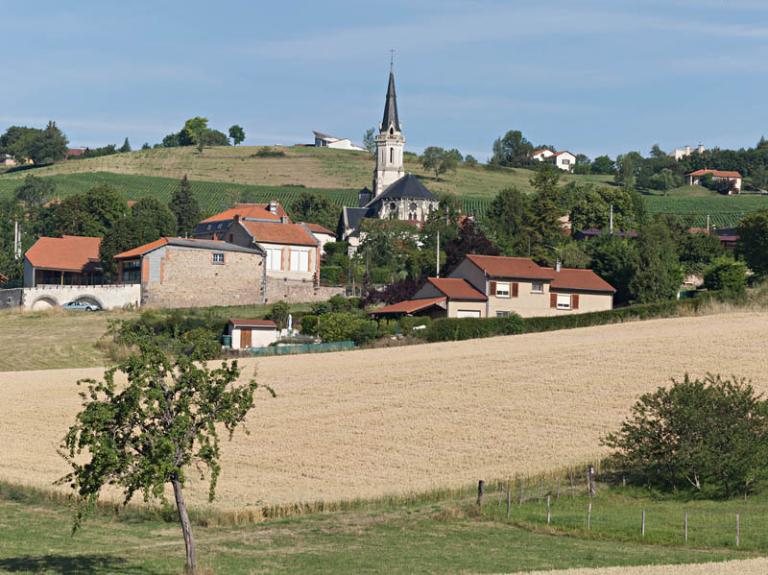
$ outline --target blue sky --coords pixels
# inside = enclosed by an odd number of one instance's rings
[[[13,124],[40,125],[54,118],[76,147],[119,143],[128,135],[133,146],[156,142],[194,115],[208,116],[211,126],[225,131],[233,122],[245,126],[248,144],[288,144],[310,141],[312,129],[361,140],[364,131],[381,120],[391,47],[396,50],[395,61],[399,108],[409,150],[418,151],[433,144],[488,158],[493,140],[509,129],[520,129],[531,141],[590,155],[638,150],[646,153],[655,142],[668,150],[685,144],[727,147],[752,146],[768,130],[766,96],[768,65],[768,2],[763,0],[497,1],[414,0],[273,2],[170,0],[118,2],[93,1],[28,3],[0,0],[0,35],[3,47],[0,69],[0,131]]]

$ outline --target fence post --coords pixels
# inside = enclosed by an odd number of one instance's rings
[[[688,512],[685,512],[684,519],[684,541],[687,545],[688,541]]]
[[[478,482],[477,493],[477,499],[476,503],[478,507],[482,507],[482,504],[484,492],[484,480],[479,480]]]
[[[642,537],[645,537],[646,527],[646,512],[644,508],[642,511],[642,516],[641,533]]]
[[[518,505],[522,505],[524,497],[524,481],[522,477],[523,476],[520,476],[519,481],[519,490]]]
[[[588,504],[587,519],[587,530],[591,532],[591,522],[592,508],[592,504],[591,500]]]
[[[506,511],[507,519],[509,519],[511,511],[511,483],[508,479],[507,486],[507,504]]]
[[[736,546],[739,547],[740,545],[740,514],[736,512]]]
[[[547,525],[551,525],[551,496],[547,494]]]
[[[593,465],[589,465],[587,472],[588,493],[590,497],[594,497],[596,493],[594,478],[595,470]]]

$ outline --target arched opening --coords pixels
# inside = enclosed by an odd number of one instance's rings
[[[31,308],[33,311],[37,311],[48,310],[58,306],[58,302],[54,298],[47,296],[42,296],[33,302]]]
[[[389,132],[390,135],[394,135],[394,129],[391,125],[390,127]]]
[[[96,306],[103,309],[103,305],[100,300],[93,296],[88,295],[84,295],[76,298],[77,299],[71,300],[74,302],[88,304]]]

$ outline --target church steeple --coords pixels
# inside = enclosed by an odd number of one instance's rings
[[[401,132],[398,115],[396,95],[394,73],[390,69],[389,80],[383,118],[380,130],[382,133],[388,131],[391,127],[397,132]]]

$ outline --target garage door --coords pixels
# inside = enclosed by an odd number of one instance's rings
[[[457,310],[457,318],[480,318],[480,310]]]

